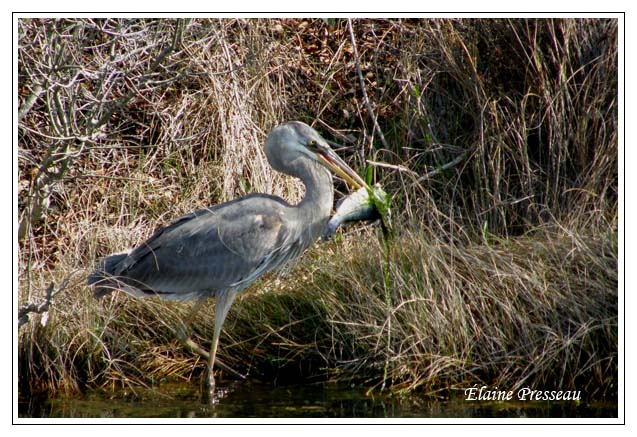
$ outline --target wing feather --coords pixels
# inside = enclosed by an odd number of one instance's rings
[[[172,298],[188,298],[194,295],[213,295],[215,291],[226,289],[230,287],[241,288],[248,285],[270,268],[268,263],[288,240],[290,235],[286,218],[287,204],[274,196],[252,195],[209,209],[197,211],[182,217],[158,231],[148,240],[130,253],[114,273],[124,281],[145,291],[164,294]]]

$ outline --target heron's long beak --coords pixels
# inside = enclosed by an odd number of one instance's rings
[[[364,186],[371,189],[363,179],[352,169],[329,147],[326,147],[321,149],[318,153],[319,160],[334,173],[346,181],[346,183],[356,190]]]

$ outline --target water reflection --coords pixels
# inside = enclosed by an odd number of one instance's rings
[[[403,397],[392,397],[379,394],[366,395],[365,388],[332,383],[282,386],[252,382],[237,382],[226,386],[217,404],[211,405],[202,402],[199,387],[186,383],[163,384],[152,389],[88,394],[78,398],[38,399],[19,400],[19,417],[118,418],[188,418],[211,417],[236,418],[433,418],[476,417],[485,418],[537,417],[602,418],[617,417],[617,403],[592,404],[569,402],[468,402],[462,399],[440,401],[414,395]]]

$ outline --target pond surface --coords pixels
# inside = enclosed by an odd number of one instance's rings
[[[81,397],[38,400],[19,400],[19,417],[24,418],[260,418],[520,418],[608,418],[617,417],[617,404],[613,402],[590,404],[583,402],[522,402],[518,401],[492,402],[465,401],[462,397],[451,400],[440,400],[413,395],[403,397],[383,395],[377,391],[368,395],[365,388],[333,383],[281,386],[263,383],[241,381],[222,387],[220,399],[212,405],[202,401],[200,388],[197,384],[185,383],[171,383],[148,389],[93,393]]]

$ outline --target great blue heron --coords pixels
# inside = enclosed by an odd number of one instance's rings
[[[305,197],[295,206],[278,197],[266,194],[252,194],[183,216],[167,226],[158,230],[146,241],[131,251],[112,255],[101,260],[88,280],[96,296],[100,297],[118,289],[136,297],[158,296],[174,300],[188,300],[215,297],[215,325],[208,360],[207,382],[210,393],[214,392],[214,378],[213,371],[220,332],[228,311],[238,292],[246,288],[266,272],[271,271],[296,258],[320,237],[330,216],[333,203],[333,183],[329,168],[356,189],[367,184],[335,154],[326,141],[314,129],[301,122],[295,121],[283,124],[272,130],[265,142],[265,153],[270,164],[275,170],[301,179],[305,186]]]

